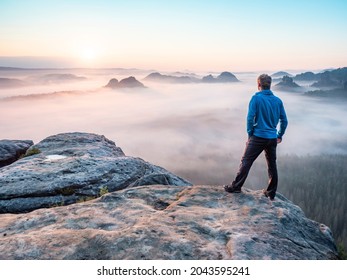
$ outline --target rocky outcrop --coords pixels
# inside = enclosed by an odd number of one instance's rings
[[[210,74],[206,76],[205,75],[202,79],[202,82],[207,83],[212,83],[216,82],[216,78],[215,78]]]
[[[235,82],[239,82],[235,75],[229,72],[222,72],[221,74],[216,77],[216,78],[211,75],[204,76],[202,79],[202,82],[209,83],[226,83]]]
[[[50,207],[58,205],[67,205],[97,197],[106,192],[111,192],[133,186],[158,184],[187,186],[192,184],[162,168],[151,164],[139,158],[125,156],[123,152],[115,143],[100,135],[84,133],[66,133],[49,137],[27,150],[27,156],[10,165],[0,169],[0,213],[19,213],[31,211],[39,208]]]
[[[112,88],[117,88],[119,83],[119,82],[116,78],[112,78],[105,87]]]
[[[118,87],[121,88],[144,88],[145,86],[134,77],[132,76],[129,77],[124,79],[123,79],[119,82]]]
[[[276,89],[283,90],[297,90],[301,87],[293,81],[293,78],[286,76],[284,76],[281,81],[277,84],[275,86]]]
[[[29,140],[0,140],[0,168],[4,166],[8,165],[14,162],[24,155],[28,149],[28,148],[34,144],[33,141]]]
[[[0,259],[122,259],[140,260],[145,259],[191,260],[216,259],[272,259],[299,260],[337,259],[336,248],[329,228],[306,218],[300,208],[278,193],[274,201],[268,200],[261,192],[244,189],[243,193],[235,194],[226,193],[221,186],[169,186],[155,185],[129,188],[115,192],[106,194],[99,198],[91,201],[47,209],[41,209],[25,214],[2,214],[0,221]],[[119,153],[111,143],[109,149]]]
[[[0,259],[130,259],[137,260],[144,259],[193,260],[213,259],[337,259],[337,251],[330,229],[324,225],[306,218],[302,210],[280,194],[272,202],[260,192],[243,189],[242,193],[232,194],[225,192],[222,186],[193,186],[185,180],[160,167],[151,164],[141,159],[125,156],[122,150],[115,143],[100,135],[84,133],[65,133],[49,137],[28,149],[25,157],[8,166],[0,168]]]
[[[233,74],[229,72],[222,72],[221,74],[217,76],[217,80],[220,82],[224,83],[233,82],[239,82],[239,81],[234,74]]]
[[[118,80],[114,78],[110,80],[108,84],[104,87],[113,88],[111,89],[124,88],[144,88],[145,86],[134,77],[132,76],[129,77],[122,80],[118,82]]]

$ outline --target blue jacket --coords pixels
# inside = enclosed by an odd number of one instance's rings
[[[288,123],[285,110],[281,99],[277,97],[273,94],[271,90],[263,90],[256,93],[251,99],[249,104],[249,108],[247,118],[247,132],[249,136],[253,135],[258,137],[270,139],[281,138],[284,134]],[[277,126],[280,122],[280,128],[277,133]]]

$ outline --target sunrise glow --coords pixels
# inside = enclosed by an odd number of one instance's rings
[[[125,67],[134,68],[177,70],[190,69],[194,71],[222,71],[227,69],[235,71],[290,69],[322,69],[330,67],[339,67],[347,64],[347,39],[344,35],[347,24],[345,13],[347,9],[347,1],[276,1],[272,0],[262,1],[241,0],[229,1],[222,0],[210,1],[160,1],[156,0],[140,1],[136,0],[124,1],[53,1],[30,0],[26,1],[0,1],[0,65],[15,65],[11,61],[24,58],[22,67],[48,66],[51,58],[60,58],[61,65],[55,62],[55,66]],[[37,58],[45,57],[44,61]]]

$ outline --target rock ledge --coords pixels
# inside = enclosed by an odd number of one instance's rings
[[[0,169],[0,213],[21,213],[31,211],[36,209],[61,205],[66,205],[98,197],[101,193],[114,191],[133,186],[158,184],[187,186],[192,184],[187,181],[158,166],[149,163],[139,158],[125,156],[122,150],[104,136],[87,133],[65,133],[48,137],[32,147],[26,152],[33,155],[21,159],[10,165]]]
[[[231,194],[224,192],[221,186],[172,186],[155,185],[130,188],[106,194],[96,200],[65,206],[38,210],[25,214],[2,214],[0,232],[0,259],[130,259],[134,260],[149,259],[181,260],[192,259],[198,260],[209,259],[288,259],[337,259],[337,252],[329,228],[306,218],[301,209],[279,194],[273,202],[265,198],[260,191],[245,190],[240,194]]]

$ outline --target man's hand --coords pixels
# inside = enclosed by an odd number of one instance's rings
[[[283,141],[282,140],[281,138],[277,138],[277,144],[279,144]]]

